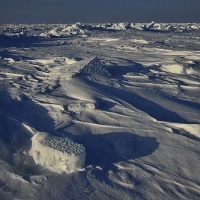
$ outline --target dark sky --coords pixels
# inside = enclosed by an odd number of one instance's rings
[[[154,20],[156,22],[200,22],[200,0],[0,0],[0,24],[7,23],[63,23],[86,22],[150,22]]]

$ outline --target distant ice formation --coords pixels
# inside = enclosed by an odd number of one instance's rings
[[[139,31],[147,31],[170,32],[180,32],[185,31],[200,30],[200,23],[157,23],[153,21],[150,23],[131,23],[127,22],[115,23],[93,24],[83,24],[79,22],[72,24],[63,24],[45,25],[41,24],[36,26],[29,24],[15,26],[14,24],[4,25],[7,29],[6,31],[0,28],[0,40],[14,39],[19,39],[30,37],[33,39],[39,37],[39,38],[64,37],[68,37],[71,35],[78,35],[85,36],[90,35],[90,31],[96,30],[101,31],[124,31],[133,29]]]
[[[62,173],[69,173],[77,171],[84,167],[86,154],[85,149],[82,144],[78,144],[71,140],[67,138],[57,137],[50,137],[45,133],[37,133],[32,139],[32,147],[30,151],[30,153],[33,157],[34,160],[36,164],[46,168],[53,172]]]

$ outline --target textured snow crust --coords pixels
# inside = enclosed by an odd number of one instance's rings
[[[48,137],[44,132],[41,136],[41,132],[40,134],[36,134],[32,139],[32,146],[31,151],[30,151],[36,164],[40,165],[53,172],[60,173],[69,173],[77,171],[84,167],[86,154],[85,149],[82,144],[78,144],[67,138],[52,137]]]

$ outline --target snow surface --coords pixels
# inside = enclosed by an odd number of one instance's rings
[[[200,152],[199,148],[200,134],[200,24],[196,23],[177,24],[173,23],[126,23],[87,24],[78,23],[74,24],[39,24],[17,24],[0,25],[0,199],[6,200],[17,199],[38,199],[49,200],[58,199],[62,200],[71,199],[153,199],[186,199],[200,199]]]

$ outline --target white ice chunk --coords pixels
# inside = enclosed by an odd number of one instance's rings
[[[15,60],[11,58],[5,58],[3,59],[9,62],[7,63],[12,63],[10,64],[15,63]]]
[[[147,30],[148,29],[152,29],[155,23],[153,20],[152,22],[146,25]]]
[[[37,133],[36,135],[32,137],[32,147],[30,151],[30,153],[33,157],[35,163],[48,169],[53,172],[62,173],[69,173],[77,171],[84,167],[86,154],[85,149],[81,144],[76,143],[70,139],[69,138],[57,137],[51,137],[47,135],[49,134],[43,133]]]

